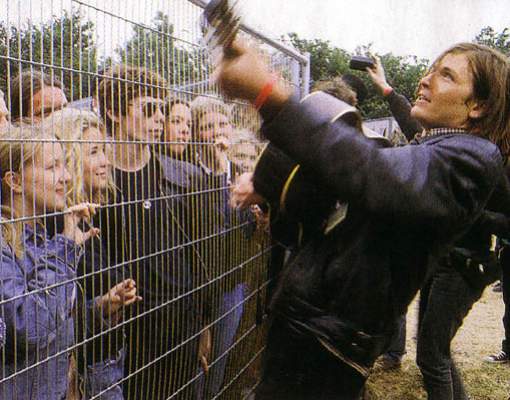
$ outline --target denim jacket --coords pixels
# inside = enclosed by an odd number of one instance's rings
[[[0,399],[58,400],[66,397],[67,388],[68,363],[69,349],[74,345],[74,326],[72,314],[75,296],[75,266],[80,253],[74,242],[59,234],[50,240],[44,228],[38,226],[35,230],[26,224],[23,237],[24,253],[23,258],[16,257],[11,247],[1,241],[0,270],[0,313],[6,324],[5,364],[1,366],[0,379]]]
[[[0,317],[0,349],[3,348],[6,338],[5,340],[6,328],[5,323]]]

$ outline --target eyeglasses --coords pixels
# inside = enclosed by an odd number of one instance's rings
[[[165,107],[164,103],[160,102],[147,102],[142,105],[142,111],[145,117],[147,118],[151,118],[157,111],[158,109],[164,116],[165,114]]]

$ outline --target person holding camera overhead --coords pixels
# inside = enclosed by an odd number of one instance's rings
[[[359,130],[337,115],[344,104],[321,92],[300,100],[274,79],[255,51],[236,43],[226,51],[217,75],[220,86],[227,95],[249,100],[259,108],[264,121],[262,132],[278,148],[300,164],[300,179],[316,187],[315,196],[329,197],[332,201],[317,204],[322,209],[313,211],[320,217],[303,231],[295,251],[280,275],[271,303],[271,318],[262,379],[255,399],[306,400],[359,399],[373,363],[386,349],[394,329],[397,318],[403,314],[423,283],[429,269],[447,256],[451,247],[474,223],[485,208],[496,209],[501,202],[492,203],[491,194],[504,180],[503,158],[509,154],[510,114],[505,102],[510,81],[510,64],[504,56],[486,47],[469,43],[455,45],[440,55],[420,82],[417,99],[411,113],[426,129],[425,134],[408,145],[390,148],[382,147],[360,134]],[[233,203],[244,207],[267,196],[255,184],[254,191],[233,192]],[[311,210],[287,205],[286,210],[310,212]],[[279,193],[288,196],[285,177]],[[256,172],[252,182],[268,181]],[[495,76],[502,77],[499,85],[490,84]],[[292,198],[301,204],[306,200],[298,194]],[[344,204],[342,215],[338,215],[339,203]]]

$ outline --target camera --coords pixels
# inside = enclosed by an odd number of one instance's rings
[[[372,67],[374,66],[374,62],[371,58],[362,56],[353,56],[350,61],[349,66],[351,69],[358,70],[365,72],[367,67]]]

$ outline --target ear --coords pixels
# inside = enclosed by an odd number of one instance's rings
[[[468,103],[468,107],[469,111],[468,110],[468,115],[470,119],[479,119],[483,117],[485,115],[486,111],[486,104],[483,102],[481,102],[472,101]]]
[[[6,172],[4,178],[2,179],[10,188],[14,193],[18,194],[22,194],[23,192],[21,178],[18,174],[11,171],[7,171],[9,172]]]

